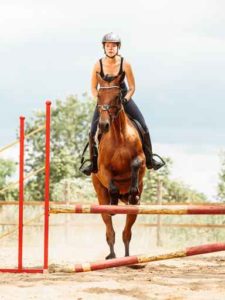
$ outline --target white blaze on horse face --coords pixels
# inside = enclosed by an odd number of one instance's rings
[[[101,110],[100,113],[99,124],[105,123],[109,122],[107,123],[110,123],[110,117],[108,112],[106,111]]]
[[[118,86],[107,85],[103,85],[99,87],[98,100],[98,104],[99,114],[100,116],[98,125],[101,132],[104,133],[108,132],[111,124],[116,117],[118,117],[118,113],[121,111],[120,94],[120,87]]]

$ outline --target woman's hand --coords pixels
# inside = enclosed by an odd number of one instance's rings
[[[130,101],[125,97],[123,97],[121,101],[123,105],[125,105]]]

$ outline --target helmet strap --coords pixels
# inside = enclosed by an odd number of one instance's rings
[[[105,53],[105,54],[109,59],[113,59],[117,56],[117,52],[114,56],[109,56]]]

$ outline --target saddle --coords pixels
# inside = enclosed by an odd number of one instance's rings
[[[128,117],[133,124],[137,130],[140,138],[141,138],[142,143],[143,145],[144,138],[144,134],[145,132],[143,128],[139,122],[135,119],[133,119],[130,115],[126,113]]]

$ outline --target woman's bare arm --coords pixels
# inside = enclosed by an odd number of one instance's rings
[[[92,73],[91,80],[91,91],[94,98],[97,98],[98,93],[98,89],[97,91],[98,84],[96,72],[100,71],[99,70],[99,66],[98,61],[94,66]]]
[[[135,81],[131,65],[126,61],[124,63],[124,70],[125,72],[128,85],[128,91],[126,95],[125,96],[126,99],[129,100],[130,100],[130,99],[134,93],[135,91]]]

